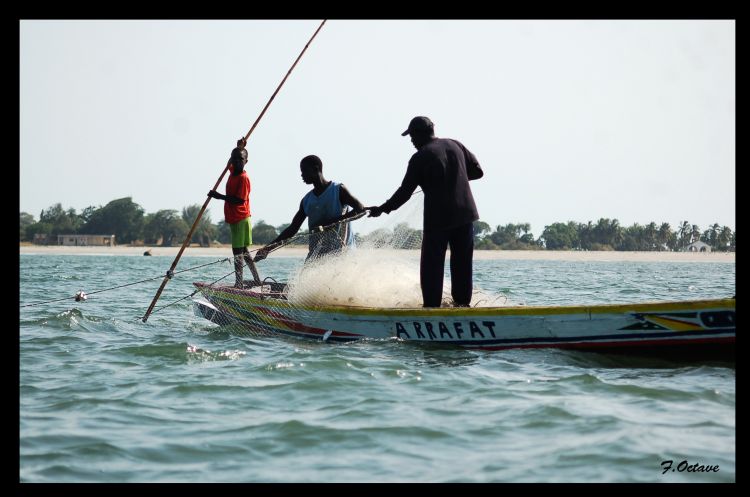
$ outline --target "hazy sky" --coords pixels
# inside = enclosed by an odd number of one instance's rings
[[[375,21],[329,20],[314,40],[248,141],[252,218],[277,225],[290,221],[308,187],[300,179],[299,160],[310,153],[322,157],[325,177],[343,183],[366,205],[381,204],[398,188],[414,148],[401,133],[415,114],[433,119],[437,136],[458,139],[476,154],[486,176],[471,183],[481,219],[492,225],[528,222],[537,238],[549,223],[617,218],[622,225],[669,222],[674,229],[684,219],[705,229],[714,222],[735,228],[735,22],[731,21]],[[129,195],[148,212],[202,203],[221,172],[236,140],[248,130],[320,21],[20,21],[20,209],[39,218],[40,211],[58,202],[77,211]],[[223,218],[222,201],[209,203],[214,223]]]

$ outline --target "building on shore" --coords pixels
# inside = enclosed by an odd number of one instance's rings
[[[697,241],[692,243],[686,247],[685,251],[694,252],[711,252],[711,246],[701,241]]]
[[[57,235],[57,245],[72,246],[115,246],[115,235],[79,234],[65,234],[63,235]]]

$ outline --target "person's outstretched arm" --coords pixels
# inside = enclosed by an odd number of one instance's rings
[[[207,195],[212,198],[226,201],[232,204],[240,204],[244,203],[244,200],[232,195],[224,195],[214,190],[210,190]]]
[[[388,213],[397,209],[409,200],[417,187],[419,183],[419,177],[416,163],[410,160],[407,170],[401,185],[387,201],[381,205],[366,208],[370,211],[369,217],[377,217],[383,212]]]
[[[290,225],[284,230],[271,242],[259,250],[256,254],[254,261],[259,261],[265,259],[272,248],[295,235],[299,230],[302,224],[307,217],[302,206],[302,202],[300,202],[299,209],[295,215]]]
[[[350,193],[343,184],[340,186],[340,190],[339,195],[341,203],[350,206],[356,212],[360,212],[365,209],[364,205]]]
[[[463,145],[459,142],[457,142],[463,152],[466,166],[467,176],[469,180],[479,179],[483,177],[484,173],[478,162],[476,156]]]

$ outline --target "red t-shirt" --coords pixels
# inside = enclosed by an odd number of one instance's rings
[[[226,200],[224,206],[225,221],[231,225],[251,216],[250,211],[249,199],[251,188],[250,180],[245,170],[239,176],[230,175],[226,184],[226,195],[234,196],[244,200],[243,204],[233,204]]]

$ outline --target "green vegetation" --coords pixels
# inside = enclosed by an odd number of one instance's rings
[[[712,251],[735,251],[735,233],[730,227],[713,224],[704,232],[697,226],[683,221],[677,231],[673,231],[669,223],[657,224],[653,222],[643,226],[636,223],[629,227],[622,227],[617,219],[600,218],[595,224],[590,221],[585,224],[572,221],[565,223],[554,223],[545,227],[540,237],[535,240],[528,223],[518,224],[498,225],[493,232],[485,222],[475,221],[475,248],[480,249],[530,250],[544,249],[548,250],[635,251],[677,251],[686,250],[687,246],[694,242],[701,241],[710,246]]]
[[[702,232],[699,226],[682,221],[674,231],[668,223],[640,225],[636,223],[628,227],[622,227],[617,219],[600,218],[595,224],[589,221],[585,224],[572,221],[545,226],[540,237],[535,239],[529,223],[498,225],[494,229],[486,222],[479,220],[474,222],[476,249],[504,250],[595,250],[640,251],[680,251],[696,241],[704,242],[714,251],[735,251],[735,230],[715,223]],[[55,243],[57,234],[114,234],[117,244],[139,244],[169,246],[182,244],[200,209],[200,205],[196,204],[184,207],[181,212],[171,209],[145,214],[144,209],[128,197],[111,201],[105,206],[87,207],[78,215],[73,208],[65,210],[59,202],[41,212],[37,222],[30,213],[20,212],[20,241],[31,241]],[[410,228],[406,223],[400,223],[392,230],[380,229],[365,235],[356,235],[358,242],[369,241],[377,245],[394,239],[397,248],[417,248],[421,243],[423,231]],[[231,242],[229,227],[223,220],[216,224],[211,223],[207,208],[190,241],[207,247],[216,242],[226,244]],[[289,225],[285,224],[275,227],[260,220],[253,222],[253,244],[267,244]],[[303,238],[298,243],[307,243]]]
[[[86,207],[79,215],[74,208],[66,210],[58,203],[41,212],[39,221],[35,221],[34,216],[25,212],[20,212],[19,241],[57,244],[56,236],[62,234],[84,234],[115,235],[116,244],[136,244],[168,246],[178,246],[182,244],[202,207],[197,204],[184,207],[181,212],[173,209],[160,210],[154,213],[145,214],[144,209],[129,197],[110,201],[106,206]],[[191,238],[191,243],[196,243],[206,247],[214,243],[231,244],[230,228],[223,220],[216,224],[210,222],[210,209],[206,209]],[[253,244],[266,244],[273,240],[288,224],[274,227],[261,220],[253,221]],[[307,243],[303,240],[298,243]]]
[[[262,219],[256,222],[253,222],[252,231],[253,244],[264,245],[270,243],[281,232],[276,228],[266,223]]]
[[[96,208],[90,207],[83,209],[89,219],[84,223],[80,217],[80,229],[76,230],[61,229],[53,230],[52,234],[82,233],[87,234],[115,234],[116,243],[124,244],[131,243],[140,238],[144,227],[144,211],[141,206],[133,202],[130,197],[114,200],[103,207]],[[75,209],[68,209],[69,218],[76,218]]]

